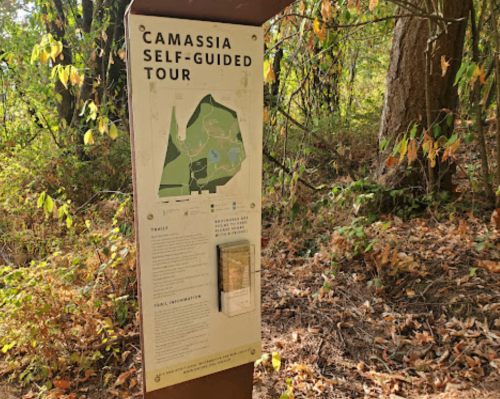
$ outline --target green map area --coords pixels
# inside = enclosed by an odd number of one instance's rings
[[[216,194],[218,186],[223,186],[240,171],[242,162],[246,158],[244,146],[236,112],[215,101],[211,95],[207,95],[201,100],[190,119],[187,125],[185,141],[180,139],[178,132],[175,107],[173,106],[169,138],[159,189],[159,197],[179,196],[190,195],[192,191],[200,193],[204,190]]]

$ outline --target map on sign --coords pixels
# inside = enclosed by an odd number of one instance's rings
[[[159,188],[159,197],[182,196],[197,192],[207,191],[216,194],[218,186],[223,186],[240,171],[242,162],[246,157],[243,141],[236,112],[217,102],[210,94],[203,98],[194,111],[187,125],[185,140],[180,139],[175,107],[173,107],[168,143]]]

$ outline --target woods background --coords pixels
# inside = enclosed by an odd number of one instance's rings
[[[265,356],[256,364],[255,397],[260,398],[414,397],[420,395],[474,389],[473,398],[498,388],[500,329],[499,319],[500,209],[500,38],[498,28],[500,3],[493,0],[299,0],[264,25],[264,137],[263,324]],[[135,397],[141,385],[129,132],[123,19],[128,0],[1,0],[0,17],[0,376],[15,397],[78,398]]]

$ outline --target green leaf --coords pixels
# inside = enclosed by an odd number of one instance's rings
[[[454,85],[457,85],[460,79],[465,71],[468,67],[468,65],[467,64],[463,64],[457,73],[456,78]]]
[[[434,137],[437,138],[441,135],[441,126],[439,124],[435,124],[432,129],[433,131]]]
[[[411,130],[410,135],[411,140],[415,139],[417,131],[417,125],[415,122]]]
[[[469,67],[468,65],[467,74],[467,76],[470,80],[471,79],[477,67],[477,65],[476,63],[472,63]]]
[[[453,123],[454,119],[452,112],[451,114],[450,112],[447,116],[447,118],[446,122],[448,127],[451,127]]]
[[[381,279],[375,279],[373,280],[373,284],[377,289],[381,289],[383,286]]]
[[[367,247],[366,247],[364,252],[366,253],[370,251],[375,243],[379,240],[378,239],[374,239],[372,242],[371,241]]]
[[[277,371],[279,371],[281,366],[281,358],[279,354],[280,353],[274,352],[272,354],[272,362],[273,368]]]
[[[486,242],[482,241],[478,243],[474,243],[474,246],[478,252],[483,251],[486,246]]]
[[[478,268],[474,268],[474,267],[470,269],[470,276],[474,277]]]
[[[118,136],[118,131],[115,124],[111,124],[111,125],[109,129],[109,134],[111,138],[111,139],[115,140]]]

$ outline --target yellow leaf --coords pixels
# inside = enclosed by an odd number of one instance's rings
[[[270,63],[267,59],[265,62],[264,60],[263,71],[263,76],[264,80],[266,79]]]
[[[61,82],[65,87],[66,88],[68,88],[67,84],[68,82],[69,76],[68,69],[66,68],[62,68],[62,66],[59,70],[59,79]]]
[[[313,29],[316,35],[318,35],[320,32],[320,23],[318,19],[316,18],[314,21],[313,25]]]
[[[280,353],[274,352],[272,354],[272,362],[273,368],[277,371],[279,371],[281,366],[281,358],[279,354]]]
[[[75,75],[77,72],[76,68],[72,67],[70,69],[70,81],[72,85],[75,85],[76,83],[76,77]]]
[[[90,129],[85,133],[84,138],[84,144],[89,145],[93,145],[94,143],[93,135],[92,134],[92,130]]]
[[[474,85],[477,80],[477,79],[481,74],[481,70],[479,65],[477,65],[473,73],[471,81],[471,85]]]
[[[58,56],[62,53],[63,47],[61,42],[57,41],[58,42],[54,42],[51,46],[50,56],[55,63],[55,61],[57,56]]]
[[[36,59],[39,58],[40,54],[40,50],[39,45],[35,45],[33,50],[32,52],[31,63],[33,64]]]
[[[378,1],[380,0],[370,0],[369,5],[369,10],[372,11],[375,9],[378,4]]]
[[[477,76],[478,78],[481,72],[480,66],[478,65],[477,65],[473,73],[473,77],[477,78]]]
[[[101,134],[103,134],[106,130],[105,120],[104,117],[101,116],[99,119],[98,124],[98,129]]]
[[[79,73],[78,69],[72,66],[70,68],[70,76],[69,74],[70,80],[72,85],[77,86],[75,85],[81,86],[83,82],[82,76]]]
[[[400,157],[400,161],[402,161],[407,152],[408,146],[408,141],[405,139],[403,139],[399,147],[398,152],[399,152],[401,156]]]
[[[44,65],[46,65],[45,64],[49,58],[49,55],[45,49],[42,49],[40,52],[40,56],[41,64]]]
[[[428,156],[431,161],[431,166],[433,169],[436,165],[436,159],[438,147],[438,143],[436,142],[435,142],[433,147],[431,148]]]
[[[74,84],[79,86],[81,87],[83,83],[84,79],[84,78],[75,68],[75,82]]]
[[[270,82],[274,82],[276,79],[276,77],[273,70],[272,69],[271,63],[268,63],[268,67],[264,84],[266,84]]]
[[[116,139],[118,136],[118,131],[115,125],[116,124],[111,124],[110,128],[109,129],[109,134],[112,140]]]

